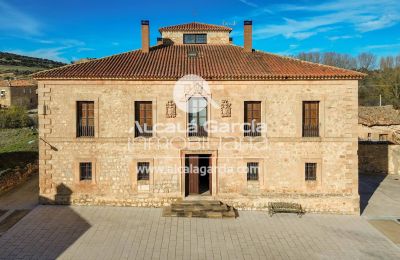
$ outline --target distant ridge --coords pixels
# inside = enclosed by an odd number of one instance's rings
[[[47,59],[32,57],[5,52],[0,52],[0,79],[26,78],[29,78],[29,75],[32,73],[44,70],[55,68],[66,65],[65,63],[55,61]]]

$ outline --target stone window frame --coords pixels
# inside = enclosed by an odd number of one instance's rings
[[[244,181],[247,183],[259,183],[260,187],[264,186],[264,181],[265,177],[264,175],[266,171],[265,170],[265,162],[264,164],[265,159],[263,158],[256,158],[252,157],[254,158],[243,158],[244,168],[246,169],[244,172]],[[248,180],[247,177],[247,164],[249,163],[258,163],[258,180]]]
[[[267,117],[268,101],[259,97],[245,97],[247,98],[240,100],[239,110],[240,108],[239,118],[241,125],[244,121],[245,112],[245,102],[248,101],[260,101],[261,103],[261,125],[266,126]],[[248,142],[260,141],[264,138],[267,137],[267,131],[268,127],[262,127],[261,131],[261,135],[257,136],[245,136],[244,134],[243,127],[241,127],[240,132],[240,137],[243,138],[243,141]]]
[[[211,116],[212,116],[211,112],[212,108],[210,103],[213,99],[212,98],[212,94],[207,93],[204,93],[200,94],[195,94],[193,95],[189,94],[185,94],[185,103],[187,108],[189,105],[189,99],[195,97],[193,98],[197,98],[201,97],[207,100],[207,122],[209,122],[212,120]],[[186,129],[185,134],[186,139],[190,141],[207,140],[212,137],[213,137],[213,133],[210,132],[210,125],[211,124],[207,123],[207,136],[197,137],[199,136],[189,136],[189,131],[188,133],[187,128],[189,121],[189,114],[186,110],[185,115],[185,125]]]
[[[96,159],[91,157],[80,157],[74,159],[74,183],[80,185],[96,185],[97,183],[97,168]],[[80,163],[85,163],[87,162],[92,164],[92,179],[90,180],[80,180]]]
[[[294,113],[296,118],[296,137],[300,138],[305,141],[321,141],[325,136],[325,109],[326,99],[325,95],[321,94],[301,94],[296,96],[296,102],[295,109]],[[319,101],[319,137],[303,137],[303,103],[309,101]]]
[[[72,98],[70,106],[70,111],[74,111],[73,124],[71,127],[73,127],[72,134],[73,134],[73,138],[77,141],[82,141],[86,142],[89,141],[93,141],[99,137],[100,128],[99,125],[99,107],[100,101],[98,96],[89,95],[85,94],[78,94]],[[94,137],[78,137],[77,127],[76,127],[78,123],[77,109],[77,103],[80,101],[93,101],[94,103]]]
[[[299,165],[301,182],[302,182],[305,189],[306,190],[311,190],[322,187],[322,179],[323,167],[322,158],[310,157],[307,158],[303,158],[301,161],[301,165],[300,166]],[[316,180],[306,180],[305,175],[305,164],[307,163],[316,163],[317,167],[316,178]]]
[[[136,158],[132,160],[131,161],[130,165],[131,185],[131,189],[136,192],[141,193],[151,193],[153,192],[154,184],[154,158],[144,157],[142,158]],[[138,163],[142,163],[140,162],[148,162],[150,171],[149,174],[149,180],[138,180],[138,172],[137,167]],[[141,190],[140,191],[139,186],[146,186],[144,185],[149,185],[149,189],[147,190]]]
[[[157,123],[157,98],[150,98],[139,95],[138,94],[130,103],[129,120],[129,124],[130,132],[129,136],[132,137],[135,142],[146,142],[148,138],[152,138],[159,137],[155,128],[153,128],[151,137],[145,137],[141,136],[135,137],[135,103],[139,101],[145,101],[152,102],[152,123],[154,127]]]

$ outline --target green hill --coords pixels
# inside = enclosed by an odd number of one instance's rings
[[[43,70],[50,69],[62,66],[67,64],[46,59],[32,57],[26,56],[10,53],[4,52],[0,52],[0,79],[24,78],[29,77],[28,75],[35,72]]]

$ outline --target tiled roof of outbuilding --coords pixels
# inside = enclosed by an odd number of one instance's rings
[[[207,80],[299,80],[304,79],[308,80],[321,79],[362,79],[365,74],[349,70],[302,61],[295,59],[258,51],[247,52],[241,47],[233,45],[162,45],[150,48],[149,53],[144,53],[140,50],[132,51],[82,63],[70,65],[36,73],[33,78],[40,79],[103,79],[158,80],[175,80],[187,74],[196,74]]]
[[[38,83],[34,80],[25,79],[21,79],[19,80],[1,80],[0,82],[0,86],[7,87],[25,87],[36,86],[37,84]]]
[[[209,24],[196,22],[192,22],[190,23],[182,24],[170,26],[163,27],[159,29],[160,32],[167,31],[217,31],[222,31],[231,32],[232,28],[225,26]]]
[[[392,105],[386,106],[370,106],[372,107],[360,106],[359,109],[359,123],[368,126],[383,126],[396,125],[400,125],[400,111],[395,109],[394,109]]]

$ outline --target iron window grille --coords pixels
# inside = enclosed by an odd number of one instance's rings
[[[79,164],[80,172],[80,181],[85,181],[92,180],[92,163],[90,162],[82,162]]]
[[[259,166],[258,162],[248,162],[247,165],[247,180],[258,180],[259,178]]]
[[[150,170],[150,166],[149,162],[138,162],[137,165],[137,179],[140,180],[149,180]]]
[[[379,141],[384,142],[388,141],[388,135],[386,134],[379,134]]]
[[[302,131],[302,136],[305,137],[319,137],[319,101],[304,101],[303,104],[303,110]]]
[[[77,104],[77,137],[93,137],[95,136],[94,115],[94,102],[92,101],[78,101]]]
[[[308,181],[314,181],[316,180],[317,170],[317,164],[315,163],[305,163],[305,180]]]

